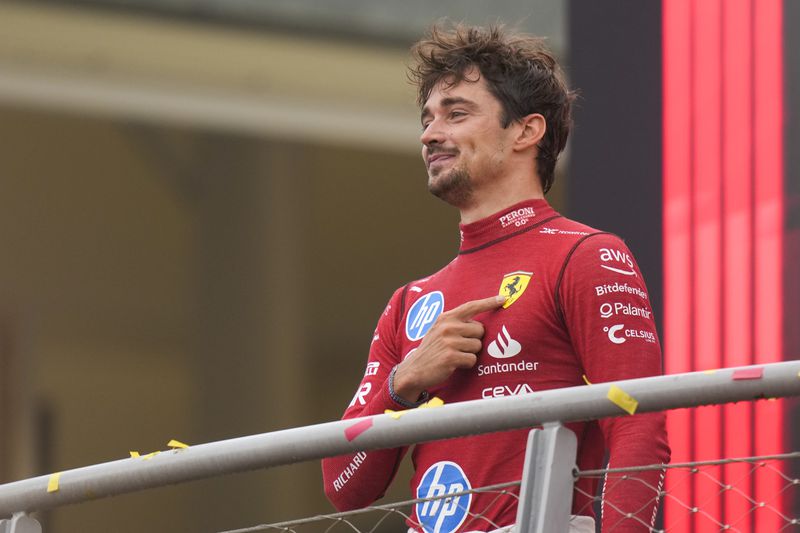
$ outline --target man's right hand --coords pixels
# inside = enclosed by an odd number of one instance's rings
[[[473,368],[477,361],[477,354],[482,348],[481,340],[484,334],[483,324],[472,318],[478,314],[499,308],[507,299],[503,296],[494,296],[484,299],[469,301],[449,311],[441,313],[417,349],[398,366],[394,378],[394,389],[396,394],[410,402],[416,402],[422,392],[445,381],[457,369]]]

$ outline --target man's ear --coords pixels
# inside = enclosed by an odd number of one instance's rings
[[[521,118],[518,123],[521,127],[514,143],[514,149],[520,151],[525,150],[537,145],[544,135],[546,130],[546,121],[542,114],[534,113]]]

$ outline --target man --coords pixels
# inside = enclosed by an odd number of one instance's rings
[[[415,45],[411,77],[418,89],[422,128],[422,149],[430,192],[461,211],[461,244],[457,258],[432,276],[409,283],[395,292],[378,323],[363,380],[343,418],[351,418],[416,407],[431,395],[447,403],[584,385],[660,374],[661,356],[646,286],[630,251],[619,238],[561,217],[543,198],[553,182],[556,159],[565,146],[569,130],[572,96],[555,61],[539,39],[505,33],[501,28],[456,27],[448,29],[434,27],[428,37]],[[416,498],[521,479],[527,429],[416,445],[413,454],[415,472],[410,485]],[[663,414],[656,413],[566,425],[578,435],[578,468],[600,468],[607,450],[611,468],[666,463],[669,457]],[[339,510],[365,507],[383,495],[407,449],[401,448],[336,457],[322,461],[326,494]],[[430,532],[489,531],[514,524],[517,498],[487,492],[416,505],[408,523],[413,530]],[[652,472],[637,474],[638,482],[609,476],[604,485],[602,528],[618,533],[648,531],[655,518],[661,474]],[[594,531],[591,504],[597,481],[583,478],[576,483],[571,531]]]

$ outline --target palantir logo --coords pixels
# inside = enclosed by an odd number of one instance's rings
[[[417,498],[429,500],[416,504],[416,512],[419,522],[425,533],[450,533],[455,531],[462,525],[468,514],[472,497],[471,493],[446,498],[430,499],[471,490],[470,484],[460,465],[450,461],[442,461],[434,464],[425,471],[417,488]]]
[[[444,308],[444,297],[441,291],[434,291],[423,296],[413,304],[407,315],[406,326],[406,335],[412,342],[421,339],[428,331]]]

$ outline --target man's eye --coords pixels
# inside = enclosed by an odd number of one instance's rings
[[[466,115],[466,113],[462,111],[452,111],[450,114],[451,118],[458,118]]]

